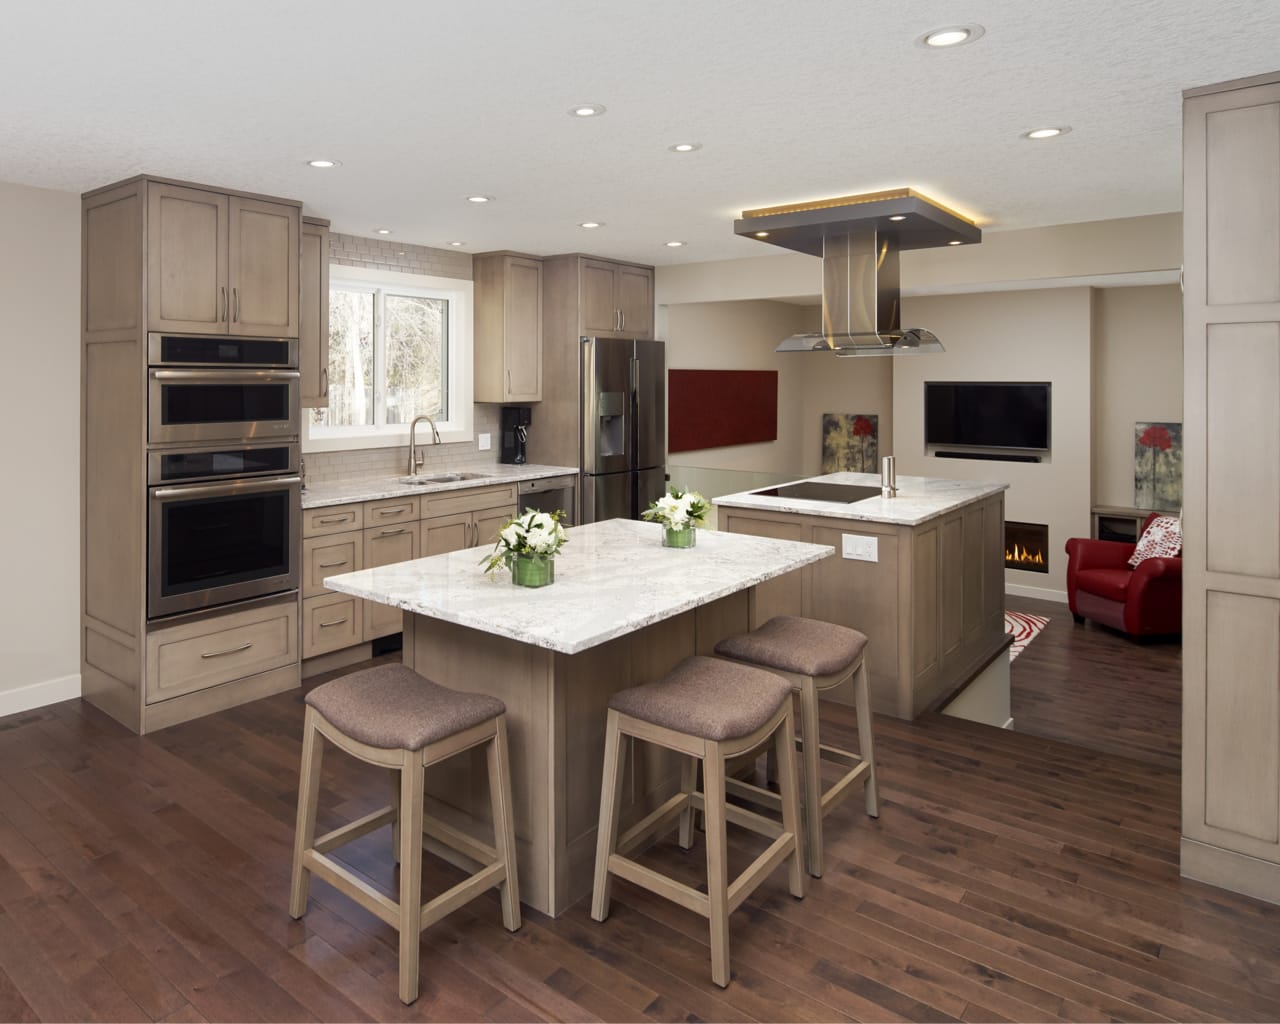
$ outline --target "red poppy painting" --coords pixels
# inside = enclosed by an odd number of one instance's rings
[[[878,414],[838,414],[828,413],[823,415],[823,435],[822,472],[878,472]]]
[[[1177,512],[1182,506],[1182,424],[1140,422],[1135,424],[1135,508]]]

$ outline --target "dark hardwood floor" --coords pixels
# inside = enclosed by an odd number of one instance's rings
[[[852,799],[828,818],[828,871],[802,902],[790,898],[780,870],[730,920],[734,982],[723,992],[710,984],[706,925],[692,915],[618,881],[612,917],[596,925],[583,902],[557,920],[529,911],[518,934],[505,933],[494,893],[455,914],[424,934],[422,997],[407,1009],[396,998],[395,934],[319,881],[305,920],[293,923],[286,913],[302,704],[296,691],[138,739],[78,700],[0,721],[0,1020],[840,1020],[1274,1020],[1280,1018],[1280,909],[1178,877],[1178,773],[1165,765],[932,715],[913,723],[877,719],[883,815],[870,821]],[[322,828],[376,807],[386,794],[382,775],[330,752],[325,759]],[[1103,676],[1107,661],[1041,637],[1015,666],[1024,679],[1061,661]],[[384,884],[393,878],[387,829],[350,846],[350,863]],[[669,839],[649,852],[649,861],[688,880],[700,876],[702,844],[686,855]],[[847,708],[825,708],[827,735],[852,746],[856,734]],[[442,887],[456,873],[428,856],[426,887]],[[740,866],[759,846],[734,832],[733,855]]]
[[[1008,609],[1049,617],[1049,623],[1011,666],[1011,681],[1014,727],[1017,731],[1133,758],[1177,771],[1181,765],[1181,644],[1175,640],[1141,643],[1092,622],[1075,625],[1067,605],[1009,596]]]

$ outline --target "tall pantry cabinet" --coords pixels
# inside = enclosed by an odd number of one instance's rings
[[[1280,148],[1280,73],[1188,91],[1184,103],[1184,462],[1183,875],[1280,903]]]

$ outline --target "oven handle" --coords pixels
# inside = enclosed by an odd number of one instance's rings
[[[278,489],[282,486],[287,486],[301,483],[301,476],[286,476],[251,480],[153,489],[151,495],[154,500],[162,500],[176,498],[195,498],[245,494]]]
[[[150,371],[151,379],[167,381],[230,383],[239,382],[268,382],[300,380],[300,371],[292,370],[260,370],[238,369],[210,370],[202,369],[165,369]]]

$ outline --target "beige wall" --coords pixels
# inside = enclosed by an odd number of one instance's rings
[[[1183,414],[1182,311],[1180,289],[1175,285],[1170,286],[1104,289],[1097,292],[1093,362],[1093,498],[1096,505],[1132,506],[1134,499],[1134,423],[1139,421],[1182,422]]]
[[[894,359],[893,405],[895,424],[895,450],[899,473],[953,479],[1007,481],[1006,518],[1048,524],[1050,572],[1046,575],[1016,570],[1006,571],[1006,585],[1024,589],[1028,595],[1058,598],[1065,594],[1065,541],[1072,536],[1089,536],[1092,451],[1090,413],[1092,325],[1095,290],[1087,288],[1061,288],[923,297],[904,300],[904,318],[935,331],[947,349],[944,353]],[[1048,380],[1052,383],[1051,455],[1040,464],[948,459],[926,456],[923,434],[923,383],[927,380],[978,381]]]
[[[0,589],[0,716],[79,694],[79,480],[80,360],[79,318],[80,202],[74,194],[0,183],[0,308],[3,312],[4,394],[0,406],[0,435],[6,439],[2,471],[8,500],[0,504],[0,533],[8,539],[4,587]]]

